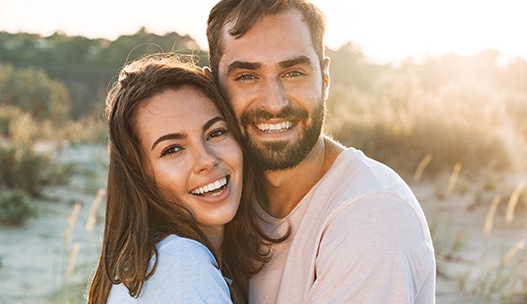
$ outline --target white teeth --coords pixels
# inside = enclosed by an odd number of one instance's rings
[[[275,124],[264,123],[258,124],[256,126],[260,131],[265,132],[278,132],[285,131],[289,129],[293,126],[292,122],[286,121],[288,122],[283,122]]]
[[[225,177],[222,178],[214,182],[203,186],[193,190],[190,192],[191,194],[200,195],[206,193],[206,192],[215,191],[226,185],[227,181],[227,178]]]

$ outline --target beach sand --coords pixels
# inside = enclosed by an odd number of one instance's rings
[[[69,185],[46,190],[47,199],[35,202],[40,214],[37,218],[31,220],[23,227],[0,227],[0,304],[13,304],[82,303],[82,299],[73,297],[82,293],[96,265],[102,229],[104,202],[93,212],[94,203],[104,198],[104,187],[106,182],[107,158],[105,146],[87,145],[64,145],[54,156],[56,163],[76,163],[81,173],[73,178]],[[420,201],[434,235],[434,244],[436,248],[438,269],[436,303],[478,303],[478,293],[472,290],[491,268],[499,264],[510,250],[526,237],[524,212],[519,214],[510,224],[505,221],[506,196],[494,215],[492,228],[486,237],[484,226],[493,196],[491,192],[476,195],[474,190],[468,189],[445,194],[448,183],[448,176],[431,181],[409,183]],[[496,187],[505,193],[525,177],[519,176],[507,179],[508,187]],[[96,219],[96,226],[86,228],[89,221]]]

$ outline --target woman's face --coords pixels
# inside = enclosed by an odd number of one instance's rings
[[[221,228],[232,219],[237,211],[241,199],[243,167],[242,151],[228,129],[225,120],[213,102],[196,89],[186,85],[177,91],[169,90],[152,98],[138,111],[137,122],[141,146],[145,157],[145,165],[166,199],[175,200],[189,209],[196,219],[198,224],[204,232]]]

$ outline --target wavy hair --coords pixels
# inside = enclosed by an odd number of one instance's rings
[[[157,256],[156,243],[170,234],[175,234],[201,242],[214,254],[214,250],[205,234],[199,229],[191,212],[180,204],[163,199],[154,182],[149,176],[143,165],[143,156],[140,147],[136,120],[138,111],[149,99],[168,90],[176,90],[184,86],[189,86],[199,91],[213,101],[225,118],[227,125],[237,142],[241,143],[241,133],[233,112],[212,81],[205,76],[192,60],[187,60],[172,53],[161,53],[140,58],[123,67],[106,100],[105,114],[108,136],[109,163],[104,233],[101,252],[96,271],[88,292],[88,303],[106,303],[112,284],[124,284],[128,289],[131,296],[136,297],[140,294],[143,284],[155,271],[155,266],[149,270],[149,262],[152,256]],[[270,258],[269,245],[283,240],[288,236],[278,239],[269,238],[260,228],[254,210],[252,201],[257,195],[259,199],[264,199],[264,195],[256,192],[256,183],[264,174],[258,170],[244,157],[244,167],[242,196],[239,208],[233,220],[225,225],[225,234],[222,246],[223,260],[220,264],[220,270],[227,276],[232,277],[231,296],[236,303],[247,302],[247,278],[258,271]],[[244,156],[247,151],[241,146]]]

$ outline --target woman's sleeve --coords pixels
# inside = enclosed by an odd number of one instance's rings
[[[154,274],[150,279],[146,281],[139,300],[148,300],[144,303],[232,303],[228,286],[221,272],[217,267],[217,264],[211,252],[203,245],[195,241],[188,239],[176,237],[175,241],[171,241],[159,249],[158,263]]]

